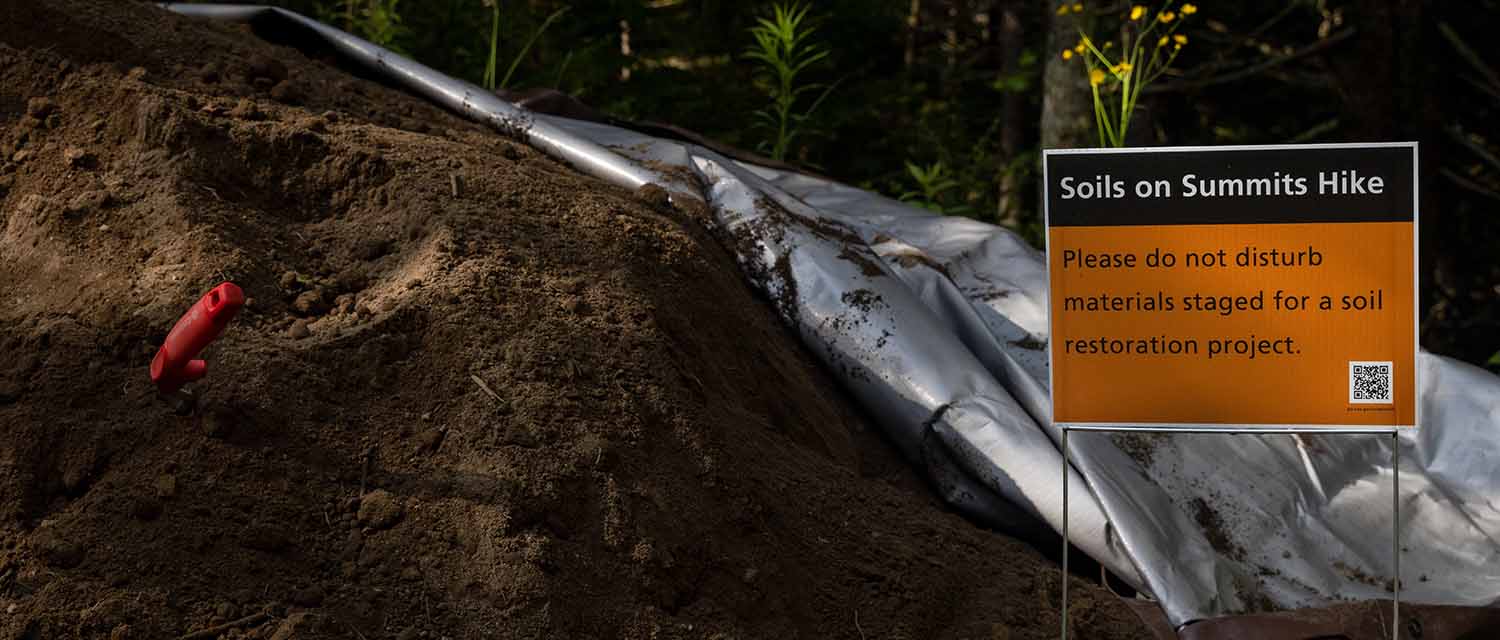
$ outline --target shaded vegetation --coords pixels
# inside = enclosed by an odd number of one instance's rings
[[[1131,3],[981,0],[828,0],[807,4],[806,26],[817,30],[804,45],[821,52],[798,71],[795,86],[821,88],[796,94],[793,108],[783,108],[780,77],[742,54],[757,45],[757,21],[774,15],[773,3],[761,0],[620,0],[499,2],[498,9],[482,0],[432,0],[427,2],[282,0],[275,2],[392,46],[446,72],[479,83],[510,67],[508,87],[561,89],[616,117],[667,121],[742,148],[763,149],[849,183],[908,198],[935,209],[1001,223],[1038,242],[1037,171],[1041,139],[1096,141],[1095,129],[1047,138],[1042,129],[1044,102],[1076,89],[1044,86],[1048,66],[1074,63],[1061,54],[1076,43],[1077,24],[1103,28],[1132,11]],[[1429,0],[1287,0],[1261,3],[1200,2],[1192,19],[1169,33],[1187,43],[1168,70],[1131,99],[1127,145],[1192,145],[1414,140],[1422,142],[1423,343],[1428,349],[1483,364],[1500,350],[1500,151],[1495,115],[1500,108],[1500,57],[1483,47],[1499,22],[1497,0],[1450,5]],[[1074,67],[1078,90],[1088,101],[1088,76]],[[795,135],[783,135],[781,115],[795,119]],[[777,127],[757,126],[758,113],[770,113]],[[836,82],[812,111],[812,100]]]

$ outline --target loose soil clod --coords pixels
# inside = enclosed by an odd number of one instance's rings
[[[0,592],[0,637],[419,637],[858,637],[850,611],[870,636],[1052,638],[1057,570],[1030,549],[946,513],[743,282],[731,258],[692,220],[660,214],[661,194],[632,194],[594,181],[419,100],[259,39],[242,26],[187,20],[145,3],[17,0],[0,23],[0,151],[9,188],[0,193],[0,474]],[[252,300],[207,357],[197,416],[179,417],[154,397],[145,367],[184,305],[227,278]],[[1133,615],[1101,590],[1073,587],[1082,637],[1140,638]],[[452,198],[451,167],[464,166],[463,198]]]

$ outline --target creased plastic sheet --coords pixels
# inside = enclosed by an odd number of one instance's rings
[[[231,20],[278,20],[313,31],[343,54],[421,95],[527,143],[589,174],[630,189],[657,182],[678,202],[701,201],[748,277],[876,419],[912,462],[923,467],[949,503],[1002,529],[1023,532],[1039,522],[1057,530],[1062,522],[1060,434],[1050,421],[1047,384],[1046,282],[1043,256],[1009,231],[971,220],[945,217],[837,183],[737,162],[702,147],[644,136],[624,129],[526,112],[476,87],[285,10],[243,6],[173,4],[167,8],[187,14]],[[1173,625],[1232,613],[1391,597],[1391,436],[1315,435],[1131,435],[1074,432],[1070,530],[1076,545],[1124,580],[1157,598]],[[1500,379],[1477,368],[1426,353],[1420,355],[1422,431],[1399,436],[1402,601],[1487,607],[1500,599]]]

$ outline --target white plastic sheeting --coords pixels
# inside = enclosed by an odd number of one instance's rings
[[[677,200],[701,200],[749,277],[915,463],[923,466],[949,502],[1000,527],[1022,528],[1037,520],[1057,528],[1062,521],[1060,437],[1049,416],[1046,352],[1046,278],[1043,256],[1006,230],[967,219],[946,217],[829,181],[737,162],[700,146],[653,138],[620,128],[529,113],[482,90],[325,25],[284,10],[245,6],[172,4],[167,8],[187,14],[234,20],[269,19],[309,29],[347,57],[467,117],[489,124],[587,173],[630,189],[658,182]],[[1391,437],[1338,435],[1129,435],[1074,432],[1070,532],[1077,546],[1131,584],[1156,596],[1173,624],[1266,608],[1295,608],[1390,596]],[[1399,436],[1403,602],[1489,606],[1500,599],[1500,378],[1438,355],[1422,354],[1422,431]]]

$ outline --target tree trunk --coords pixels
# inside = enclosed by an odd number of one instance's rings
[[[1020,92],[1008,91],[1003,98],[999,147],[999,176],[997,218],[1002,224],[1011,228],[1017,228],[1021,221],[1023,203],[1022,196],[1023,183],[1017,170],[1013,169],[1013,163],[1021,151],[1025,130],[1025,118],[1026,96]],[[1001,57],[1001,76],[1007,77],[1020,72],[1020,59],[1024,43],[1024,36],[1018,3],[1014,0],[1004,3],[999,12],[999,32],[998,41]]]
[[[1043,149],[1084,147],[1097,145],[1097,137],[1094,131],[1092,101],[1082,63],[1076,56],[1069,60],[1063,60],[1059,53],[1078,42],[1081,22],[1077,14],[1057,16],[1054,2],[1046,2],[1043,6],[1045,18],[1049,24],[1046,46],[1042,54],[1044,62],[1041,132]]]

